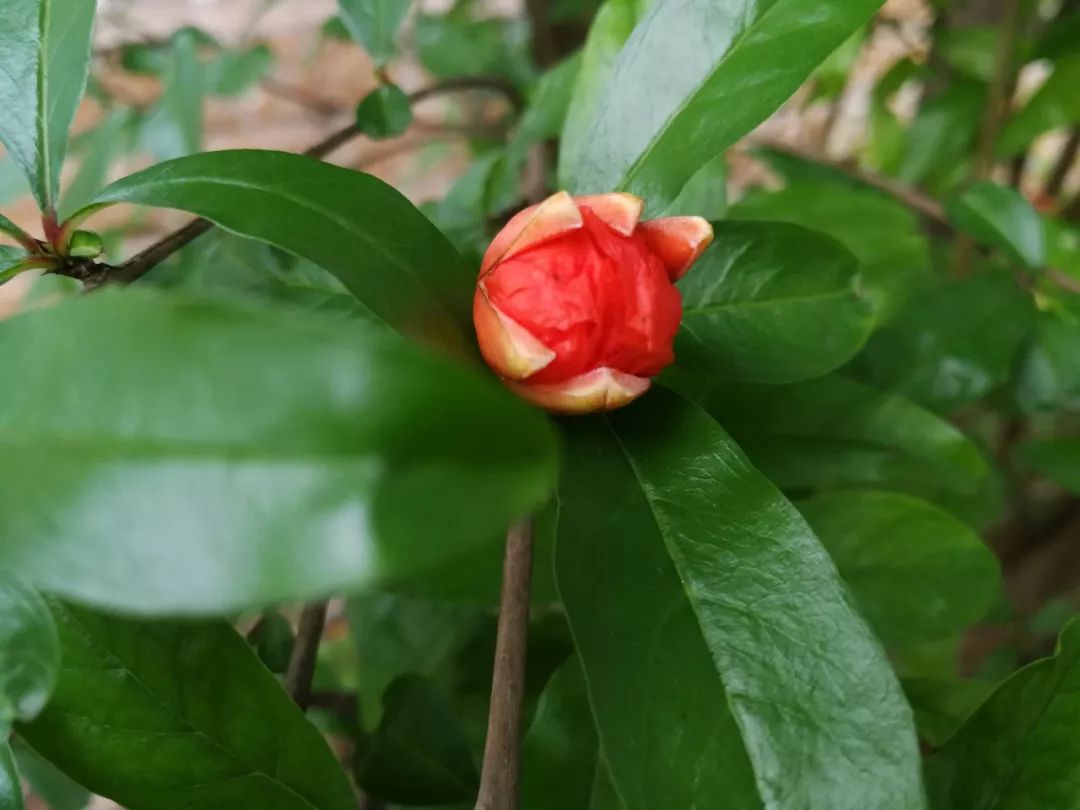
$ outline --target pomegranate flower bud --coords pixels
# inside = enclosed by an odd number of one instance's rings
[[[508,386],[524,398],[553,412],[580,413],[612,410],[632,402],[649,388],[652,378],[674,360],[672,345],[682,316],[681,296],[672,283],[682,277],[712,240],[712,227],[701,217],[675,217],[639,222],[644,202],[626,192],[576,197],[560,192],[516,214],[493,240],[483,259],[474,300],[474,322],[482,355]]]

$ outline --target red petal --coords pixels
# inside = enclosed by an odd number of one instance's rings
[[[683,277],[703,251],[712,243],[713,231],[708,221],[698,216],[663,217],[662,218],[641,223],[639,229],[649,248],[666,266],[673,282]]]
[[[644,207],[644,203],[642,199],[634,195],[623,192],[614,192],[605,194],[574,197],[574,201],[580,206],[588,207],[600,219],[612,229],[625,236],[630,236],[634,231]]]
[[[559,383],[541,384],[530,384],[526,382],[507,382],[508,386],[520,396],[546,410],[566,414],[581,414],[613,410],[628,404],[646,392],[652,383],[650,379],[627,374],[607,367],[602,367]]]
[[[583,227],[583,220],[581,214],[573,200],[567,192],[561,190],[539,204],[525,209],[513,217],[496,236],[486,251],[481,267],[481,274],[485,273],[500,261],[562,234]]]
[[[481,352],[489,365],[505,378],[517,380],[525,378],[545,367],[555,359],[555,353],[542,343],[525,328],[491,304],[482,283],[477,288],[474,298],[474,323]]]

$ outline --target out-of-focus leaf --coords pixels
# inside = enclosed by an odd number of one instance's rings
[[[1067,12],[1054,20],[1053,24],[1046,26],[1041,38],[1035,46],[1031,55],[1033,59],[1045,59],[1056,60],[1076,55],[1076,44],[1080,39],[1080,9],[1074,9],[1071,13]]]
[[[958,80],[943,92],[927,100],[920,107],[918,115],[909,129],[904,157],[898,169],[898,178],[904,182],[914,184],[930,183],[937,191],[947,188],[958,171],[962,170],[974,141],[985,104],[986,85],[982,82]]]
[[[18,770],[5,734],[5,739],[0,740],[0,810],[24,810],[23,792]]]
[[[989,245],[1000,249],[1011,259],[1033,269],[1041,268],[1046,263],[1046,240],[1042,221],[1029,202],[1014,189],[993,182],[978,182],[946,204],[946,211],[952,224],[959,230]]]
[[[553,438],[544,418],[489,380],[355,321],[320,317],[288,309],[262,309],[126,289],[96,294],[0,324],[0,349],[7,371],[20,381],[17,395],[0,399],[5,451],[0,458],[0,557],[29,581],[73,598],[125,610],[158,613],[217,613],[411,579],[486,548],[498,556],[496,538],[509,522],[545,500],[555,471]]]
[[[911,294],[925,284],[930,275],[926,241],[917,218],[899,203],[867,188],[853,187],[849,181],[793,183],[776,192],[754,193],[730,208],[729,217],[733,219],[774,220],[794,223],[833,236],[859,259],[862,280],[880,321],[891,319]]]
[[[989,82],[993,74],[995,56],[999,38],[999,29],[994,26],[958,26],[946,25],[935,31],[935,40],[934,47],[939,50],[940,57],[950,68],[967,77],[984,82]]]
[[[529,30],[525,20],[499,18],[475,19],[467,5],[458,8],[443,16],[419,15],[414,32],[420,58],[425,68],[438,78],[487,74],[503,76],[518,84],[529,81],[534,75],[528,54]]]
[[[142,123],[141,139],[145,148],[158,160],[167,160],[197,153],[201,150],[203,139],[203,106],[207,90],[206,69],[199,57],[200,40],[196,30],[188,28],[180,30],[172,37],[164,80],[165,88],[160,102]]]
[[[691,177],[678,196],[664,212],[664,216],[695,215],[714,220],[723,218],[728,210],[727,187],[728,166],[725,155],[719,155],[708,162]]]
[[[1080,713],[1080,622],[1074,621],[1063,630],[1055,656],[1031,664],[1011,676],[994,691],[941,750],[928,759],[927,776],[934,807],[943,810],[1026,810],[1031,807],[1070,810],[1080,807],[1080,796],[1075,787],[1080,775],[1080,744],[1074,732]]]
[[[363,740],[358,751],[355,770],[358,784],[365,792],[379,799],[411,805],[424,804],[444,804],[475,799],[479,777],[468,743],[448,700],[434,685],[421,676],[413,674],[396,678],[388,687],[383,698],[383,710],[379,726],[371,736]]]
[[[855,611],[831,561],[801,517],[752,466],[717,424],[691,403],[659,387],[633,406],[609,415],[566,421],[567,451],[559,492],[556,577],[585,673],[604,757],[628,810],[709,807],[722,795],[725,807],[924,808],[913,722],[897,681],[871,633]]]
[[[385,64],[395,55],[397,33],[411,5],[411,0],[339,0],[341,19],[354,40],[366,50],[377,66]]]
[[[997,154],[1001,157],[1010,156],[1028,147],[1036,137],[1050,130],[1071,125],[1080,121],[1080,94],[1076,89],[1080,84],[1080,54],[1074,54],[1057,61],[1050,76],[1023,108],[1010,117],[996,145]]]
[[[575,655],[554,674],[541,696],[535,717],[524,739],[522,748],[521,810],[566,810],[570,808],[588,808],[597,768],[603,766],[599,758],[598,741],[580,661]]]
[[[247,636],[248,643],[252,646],[260,660],[270,671],[279,674],[285,673],[290,660],[295,640],[292,627],[288,619],[275,609],[265,612],[260,618],[257,624]]]
[[[376,178],[297,155],[277,152],[246,150],[206,153],[158,165],[115,182],[97,197],[95,206],[123,202],[179,209],[210,218],[232,232],[273,244],[314,262],[336,275],[360,302],[396,329],[434,340],[453,340],[456,331],[471,330],[471,296],[474,274],[440,232],[399,193]]]
[[[767,5],[748,0],[720,3],[711,0],[678,0],[654,4],[635,28],[612,69],[580,155],[563,173],[576,193],[606,192],[618,188],[638,193],[656,213],[666,208],[698,169],[775,111],[829,54],[872,16],[880,5],[879,0],[850,0],[842,4],[823,4],[809,0],[775,0]]]
[[[679,368],[705,370],[722,378],[753,382],[791,382],[824,374],[846,363],[864,345],[873,325],[873,311],[857,290],[855,257],[835,240],[792,224],[761,222],[717,222],[714,241],[679,285],[684,307],[682,327],[675,345]]]
[[[0,121],[0,139],[29,181],[35,197],[43,211],[55,207],[70,125],[85,89],[89,62],[91,33],[95,11],[95,0],[4,0],[0,18]]]
[[[34,794],[45,802],[49,810],[85,810],[91,799],[90,792],[73,781],[19,738],[15,738],[12,745],[19,772],[30,786]]]
[[[570,188],[575,180],[573,175],[586,149],[593,119],[618,56],[637,22],[653,0],[605,0],[592,22],[582,53],[581,68],[574,87],[569,110],[564,124],[560,141],[558,173],[559,187]]]
[[[212,95],[232,97],[240,95],[256,84],[267,75],[273,65],[274,55],[268,46],[261,44],[242,50],[224,50],[206,68],[207,91]]]
[[[860,55],[867,36],[867,29],[863,27],[858,29],[827,56],[810,76],[811,88],[810,100],[824,99],[831,100],[838,99],[843,92],[853,68]]]
[[[355,798],[345,775],[323,739],[239,635],[226,622],[138,623],[55,602],[50,603],[60,629],[64,666],[51,703],[35,721],[17,728],[32,747],[78,782],[132,810],[215,810],[226,807],[258,807],[267,810],[355,810]]]
[[[1080,439],[1064,438],[1053,438],[1028,441],[1020,449],[1021,458],[1032,468],[1074,493],[1080,493]]]
[[[1033,338],[1024,355],[1016,379],[1016,401],[1024,411],[1030,413],[1059,409],[1080,410],[1080,322],[1073,317],[1065,317],[1055,312],[1040,312],[1036,316]]]
[[[817,495],[796,504],[829,553],[878,638],[887,645],[900,645],[949,638],[984,616],[998,594],[1000,575],[995,556],[972,530],[939,507],[905,494],[881,491],[843,491]]]
[[[367,95],[359,104],[356,111],[357,126],[362,133],[373,139],[383,139],[395,137],[405,132],[411,124],[413,119],[411,103],[408,97],[396,84],[382,84]]]
[[[0,204],[6,204],[16,199],[29,191],[29,185],[18,164],[12,159],[10,155],[6,153],[0,157]]]
[[[980,680],[952,678],[916,677],[902,679],[901,683],[914,711],[920,738],[936,747],[943,746],[993,690],[993,684]]]
[[[164,74],[168,68],[167,49],[158,43],[147,44],[139,43],[129,43],[122,46],[120,53],[121,64],[125,70],[133,73],[145,75],[160,76]]]
[[[12,722],[31,719],[39,713],[47,702],[55,684],[60,663],[60,649],[56,629],[48,609],[42,598],[9,570],[0,571],[0,738],[4,737]],[[5,566],[12,562],[5,558]]]
[[[88,203],[107,183],[108,175],[114,161],[124,150],[134,118],[130,110],[120,109],[111,114],[86,138],[78,170],[63,194],[59,210],[60,218],[64,219]]]
[[[894,321],[873,335],[864,350],[855,360],[853,370],[864,382],[904,395],[935,411],[946,411],[980,398],[1008,377],[1014,359],[1031,327],[1034,310],[1030,296],[1018,286],[1010,273],[985,267],[964,280],[940,279],[932,288],[914,297]]]

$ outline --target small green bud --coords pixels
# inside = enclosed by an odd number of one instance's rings
[[[95,258],[101,255],[104,250],[102,239],[98,234],[92,232],[80,230],[73,232],[67,252],[69,256],[79,258]]]

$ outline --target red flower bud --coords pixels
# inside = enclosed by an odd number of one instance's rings
[[[672,283],[684,275],[712,239],[712,227],[701,217],[674,217],[638,222],[644,203],[632,194],[616,193],[572,198],[564,191],[516,214],[491,243],[483,259],[474,300],[474,321],[482,355],[509,387],[523,397],[547,409],[565,414],[612,410],[629,403],[647,390],[653,377],[674,360],[672,346],[682,315],[681,297]]]

